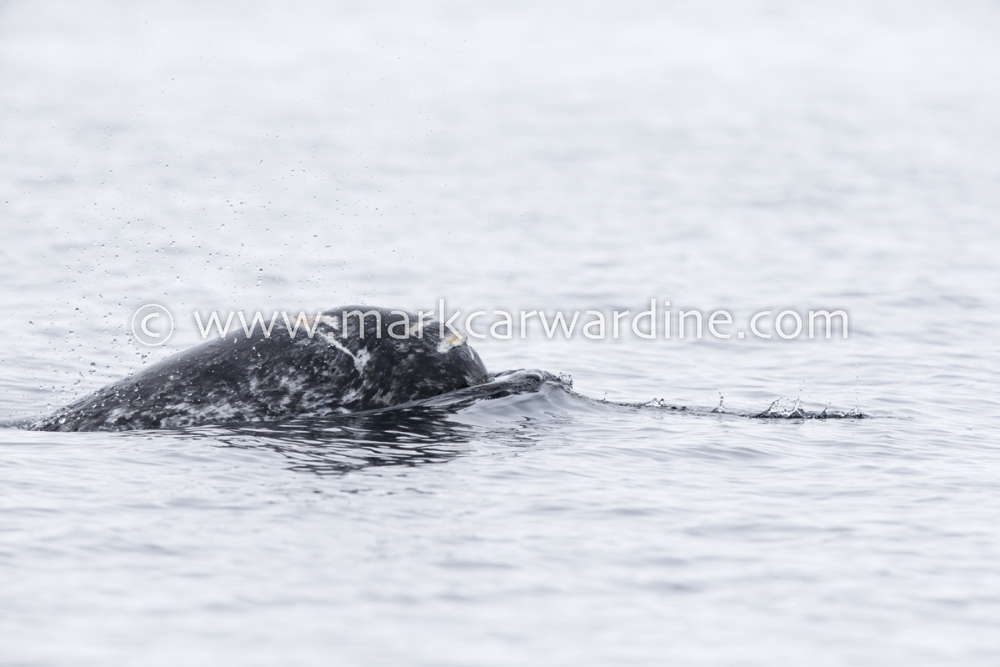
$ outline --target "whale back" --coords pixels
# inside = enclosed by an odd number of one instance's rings
[[[211,424],[219,425],[286,420],[305,416],[319,418],[398,405],[477,385],[490,378],[478,354],[459,335],[441,335],[441,325],[434,320],[418,321],[417,316],[406,311],[350,306],[325,312],[318,318],[313,318],[293,334],[286,328],[275,326],[268,335],[254,329],[249,336],[242,331],[197,346],[167,358],[32,423],[31,429],[55,431],[85,431],[177,428]]]

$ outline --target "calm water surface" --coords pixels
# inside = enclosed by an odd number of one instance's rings
[[[0,664],[717,665],[997,664],[1000,659],[1000,394],[1000,279],[1000,9],[993,3],[870,3],[508,4],[267,4],[6,2],[0,6],[0,348],[0,420],[41,414],[198,341],[193,310],[314,310],[352,303],[431,309],[443,297],[454,309],[644,309],[654,297],[680,308],[730,308],[739,320],[758,310],[843,308],[851,315],[849,340],[491,340],[475,344],[489,369],[537,368],[573,376],[573,393],[560,384],[442,414],[347,420],[338,426],[67,434],[0,429]],[[164,303],[178,320],[175,335],[163,348],[142,348],[127,331],[130,314],[145,303]],[[864,419],[750,419],[780,398],[778,411],[862,411]]]

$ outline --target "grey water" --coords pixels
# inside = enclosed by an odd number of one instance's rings
[[[371,3],[21,2],[0,3],[0,421],[41,415],[200,341],[192,312],[323,309],[354,303],[410,309],[494,310],[644,310],[652,298],[675,309],[732,309],[738,329],[757,311],[842,309],[849,314],[849,338],[669,338],[471,340],[489,370],[540,369],[554,375],[530,392],[340,420],[112,433],[49,433],[0,428],[0,665],[775,665],[995,665],[1000,658],[1000,298],[1000,6],[990,2]],[[128,327],[133,312],[151,302],[171,310],[177,330],[160,348],[139,345]]]

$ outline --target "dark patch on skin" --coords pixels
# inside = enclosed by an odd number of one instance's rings
[[[392,315],[389,309],[350,306],[325,312],[337,325],[321,324],[310,339],[301,327],[293,340],[280,320],[266,338],[258,327],[249,339],[241,331],[178,353],[32,423],[30,429],[49,431],[115,431],[283,421],[305,416],[319,418],[394,406],[478,385],[491,379],[477,353],[467,343],[455,344],[441,350],[440,325],[434,320],[425,320],[420,338],[416,333],[398,340],[389,336],[389,326],[404,319],[401,314]],[[343,313],[355,310],[380,312],[381,327],[373,316],[365,317],[364,336],[360,336],[357,316],[349,317],[347,331],[343,331]],[[417,316],[408,312],[410,326],[417,324]],[[398,323],[392,332],[399,337],[403,329]]]

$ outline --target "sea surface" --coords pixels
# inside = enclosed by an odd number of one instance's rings
[[[0,428],[0,665],[1000,665],[1000,40],[1000,5],[994,2],[468,2],[32,2],[0,2],[0,420],[39,416],[200,341],[193,312],[314,311],[353,303],[409,309],[564,311],[673,309],[732,310],[735,334],[758,311],[842,309],[849,315],[848,338],[666,337],[598,340],[557,335],[470,341],[490,370],[536,369],[554,375],[534,390],[502,398],[315,423],[112,433],[52,433]],[[167,307],[177,326],[165,346],[143,347],[130,332],[131,314],[147,303]]]

